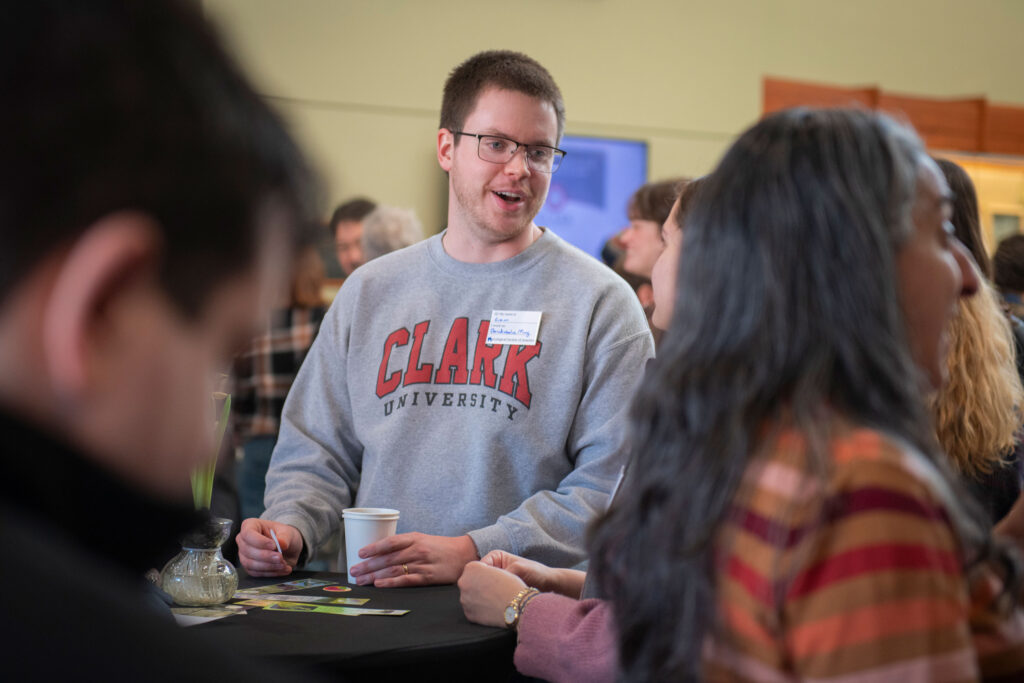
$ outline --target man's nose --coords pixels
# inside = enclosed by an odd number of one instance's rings
[[[505,163],[505,172],[516,177],[521,177],[530,175],[532,171],[529,166],[526,154],[526,147],[520,146],[513,154],[511,158]]]

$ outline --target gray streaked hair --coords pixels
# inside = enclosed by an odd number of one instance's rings
[[[424,237],[422,225],[413,210],[390,206],[380,206],[364,218],[362,240],[363,253],[366,262],[383,255],[418,242]]]

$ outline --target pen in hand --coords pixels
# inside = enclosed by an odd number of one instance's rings
[[[278,552],[280,553],[283,559],[283,552],[275,532],[272,528],[270,532],[271,537],[274,542]]]

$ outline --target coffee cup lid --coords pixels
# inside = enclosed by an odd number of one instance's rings
[[[349,508],[342,511],[343,518],[374,520],[391,520],[398,519],[400,514],[398,510],[386,508]]]

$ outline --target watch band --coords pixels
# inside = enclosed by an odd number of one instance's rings
[[[538,589],[534,589],[534,590],[526,594],[520,601],[518,609],[520,618],[524,612],[529,602],[535,597],[541,593]]]
[[[528,587],[523,589],[514,597],[506,608],[504,614],[504,620],[507,627],[512,629],[516,628],[526,603],[534,596],[540,592],[537,588]]]

